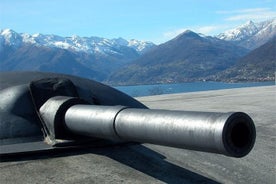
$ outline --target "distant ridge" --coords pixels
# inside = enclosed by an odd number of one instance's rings
[[[49,35],[37,34],[31,35],[24,33],[18,33],[10,29],[5,29],[0,32],[0,71],[26,70],[30,70],[56,72],[76,75],[101,81],[105,79],[107,75],[135,59],[155,45],[150,42],[139,41],[133,39],[128,41],[122,38],[114,39],[108,39],[97,37],[81,37],[77,36],[67,37],[63,37],[55,35]]]
[[[18,33],[10,29],[5,29],[0,32],[0,71],[29,70],[55,72],[70,74],[88,78],[115,85],[138,84],[172,83],[198,81],[214,80],[233,81],[252,81],[275,80],[273,63],[275,56],[270,54],[270,50],[276,50],[272,47],[267,47],[261,51],[255,49],[264,44],[276,36],[276,19],[269,20],[257,23],[250,21],[245,24],[221,34],[216,37],[207,36],[188,30],[169,41],[157,46],[151,42],[139,41],[134,39],[130,40],[126,40],[122,38],[110,39],[92,36],[90,37],[82,37],[78,36],[64,37],[53,35]],[[236,73],[240,68],[244,68],[241,73]],[[254,52],[246,56],[252,49]]]
[[[257,81],[271,81],[275,80],[276,66],[276,36],[270,40],[266,43],[258,48],[252,51],[248,54],[240,59],[235,65],[224,71],[215,76],[211,76],[210,80],[215,80],[222,81],[220,80],[231,82]]]
[[[229,42],[211,37],[202,37],[198,34],[191,31],[186,31],[175,38],[165,43],[160,45],[149,51],[140,57],[131,64],[117,71],[110,77],[108,82],[113,83],[113,82],[123,84],[140,84],[144,83],[148,84],[159,83],[170,83],[185,82],[203,80],[207,76],[223,70],[235,64],[237,60],[248,52],[247,49],[237,46]]]
[[[271,39],[276,35],[276,18],[256,23],[252,21],[248,21],[247,23],[242,25],[238,27],[227,31],[218,35],[217,34],[217,38],[232,42],[238,45],[246,48],[251,50],[257,48],[262,45],[264,44]]]
[[[93,54],[97,53],[106,54],[120,54],[120,47],[126,47],[134,49],[138,53],[140,54],[145,52],[152,47],[156,45],[151,42],[147,41],[141,41],[133,39],[129,40],[129,41],[122,38],[110,39],[92,36],[90,37],[82,37],[75,35],[68,37],[64,37],[56,35],[50,34],[52,35],[41,34],[39,33],[31,35],[26,33],[18,33],[13,30],[9,29],[5,29],[0,32],[0,45],[6,44],[15,47],[19,47],[24,44],[29,44],[37,46],[41,46],[55,48],[65,49],[77,52],[81,52]]]

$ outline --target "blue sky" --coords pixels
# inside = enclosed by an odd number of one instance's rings
[[[70,36],[74,35],[87,36],[96,36],[108,38],[116,38],[121,37],[127,39],[133,39],[152,41],[156,43],[162,43],[174,37],[187,29],[188,29],[208,35],[215,35],[229,29],[233,28],[250,20],[252,20],[256,22],[276,17],[276,0],[0,0],[0,29],[10,28],[17,32],[35,34],[35,33],[54,34],[62,36]]]

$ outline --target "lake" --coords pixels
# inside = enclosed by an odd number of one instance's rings
[[[238,83],[234,83],[212,82],[195,82],[189,83],[167,84],[146,85],[128,86],[120,86],[114,87],[117,89],[133,97],[143,96],[156,95],[164,94],[183,93],[188,92],[205,91],[212,90],[227,89],[238,88],[249,87],[264,86],[268,86],[275,85],[275,84],[274,80],[270,82],[258,82]]]

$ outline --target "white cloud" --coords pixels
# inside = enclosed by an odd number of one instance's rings
[[[223,14],[227,16],[225,19],[227,21],[247,21],[249,20],[258,21],[270,19],[276,17],[276,11],[272,10],[269,8],[255,8],[251,9],[241,9],[229,11],[220,11],[216,12],[219,14]]]
[[[218,14],[233,14],[248,13],[256,12],[265,11],[269,11],[269,8],[254,8],[250,9],[241,9],[233,10],[229,10],[223,11],[225,10],[219,11],[215,12]]]

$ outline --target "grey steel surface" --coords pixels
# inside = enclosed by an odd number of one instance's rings
[[[66,126],[70,131],[81,135],[85,135],[93,137],[102,138],[113,140],[120,140],[114,128],[114,120],[116,116],[121,110],[125,108],[126,107],[120,106],[108,106],[88,105],[74,105],[67,110],[65,116],[65,122]]]
[[[148,144],[138,145],[119,146],[102,148],[94,148],[57,153],[49,155],[31,155],[0,163],[0,183],[218,183],[275,183],[275,129],[275,111],[276,107],[275,102],[276,87],[268,87],[250,88],[204,92],[139,98],[144,104],[152,108],[179,110],[227,112],[230,111],[246,111],[255,120],[257,131],[256,145],[252,152],[247,156],[241,159],[231,158],[220,155],[204,153]]]
[[[0,72],[0,93],[3,97],[2,90],[5,88],[6,93],[14,93],[13,91],[9,90],[6,91],[9,87],[13,88],[15,86],[22,85],[23,87],[17,90],[17,93],[25,93],[21,95],[25,95],[29,92],[23,89],[28,88],[31,81],[35,81],[47,78],[65,78],[71,80],[75,86],[78,93],[81,98],[89,102],[96,100],[95,103],[102,105],[118,105],[118,100],[122,103],[119,105],[131,106],[139,108],[146,108],[142,104],[131,98],[127,95],[111,87],[95,81],[74,76],[62,74],[45,72],[22,72],[16,71],[18,72]],[[29,108],[26,109],[32,112],[34,111]],[[22,101],[19,105],[25,104]],[[26,110],[22,108],[21,110]],[[28,98],[23,98],[26,99]]]
[[[0,155],[5,154],[14,154],[15,152],[19,153],[28,151],[28,149],[32,152],[40,149],[47,150],[51,148],[45,143],[47,142],[54,146],[64,144],[68,145],[69,141],[73,144],[88,142],[90,139],[81,139],[79,135],[78,140],[72,139],[63,131],[62,123],[56,124],[58,128],[51,127],[51,121],[60,118],[59,113],[55,114],[52,113],[62,104],[61,110],[65,108],[69,105],[79,103],[79,98],[84,100],[87,103],[101,105],[121,105],[140,108],[146,108],[144,105],[125,94],[115,89],[95,81],[73,76],[63,74],[39,72],[1,72],[0,77]],[[50,98],[56,96],[64,96],[77,97],[74,99],[70,100],[64,104],[60,102],[55,105],[54,104],[50,105],[50,102],[43,107],[45,115],[41,115],[37,113],[42,105]],[[55,136],[50,136],[49,132]],[[31,147],[31,142],[35,143]],[[49,126],[47,130],[45,126]],[[91,139],[94,143],[94,139]]]
[[[187,111],[156,110],[140,109],[135,109],[129,108],[121,111],[117,116],[115,122],[115,129],[120,138],[127,140],[164,145],[181,148],[216,153],[224,154],[228,156],[239,157],[245,156],[253,147],[255,140],[255,128],[253,122],[247,114],[243,113],[222,113]],[[244,137],[240,135],[245,135]]]
[[[109,106],[87,105],[82,105],[78,104],[71,107],[66,111],[65,120],[66,127],[72,132],[82,135],[113,140],[132,141],[143,143],[151,143],[155,144],[194,150],[223,154],[228,156],[239,157],[245,156],[253,147],[255,140],[255,128],[253,122],[249,116],[244,113],[237,112],[235,113],[221,113],[182,111],[160,110],[129,108],[122,106]]]

